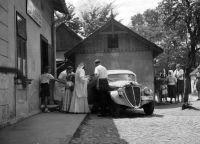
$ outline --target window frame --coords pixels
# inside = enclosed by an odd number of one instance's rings
[[[108,34],[107,36],[107,40],[108,48],[119,48],[119,38],[118,34]]]
[[[27,77],[27,30],[26,19],[18,12],[16,12],[16,49],[17,65],[17,69],[21,71],[24,75],[25,76]],[[25,22],[24,33],[23,31],[21,35],[19,31],[19,26],[18,17],[23,20],[24,24]]]

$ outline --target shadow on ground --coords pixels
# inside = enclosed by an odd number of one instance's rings
[[[69,144],[86,144],[93,143],[91,144],[107,143],[112,144],[117,143],[124,144],[128,144],[128,142],[120,137],[120,133],[119,135],[118,130],[116,127],[113,119],[108,117],[102,117],[100,118],[93,114],[91,115],[87,115],[74,134],[72,139],[70,140]]]

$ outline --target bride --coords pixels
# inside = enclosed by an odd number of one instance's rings
[[[87,97],[88,93],[87,95],[87,86],[89,79],[89,78],[85,76],[85,70],[84,70],[86,65],[83,62],[79,64],[76,70],[75,77],[75,85],[72,98],[69,112],[74,113],[88,113],[89,111],[89,109]]]

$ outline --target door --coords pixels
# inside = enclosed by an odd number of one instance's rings
[[[41,42],[41,74],[45,73],[44,72],[44,68],[47,66],[49,66],[49,58],[48,53],[49,55],[48,50],[48,43],[47,39],[43,36],[42,35],[40,36]]]

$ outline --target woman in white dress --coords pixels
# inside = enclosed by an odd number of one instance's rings
[[[59,109],[60,112],[68,112],[71,100],[72,94],[72,92],[70,90],[71,86],[73,86],[73,82],[71,81],[71,77],[75,74],[71,71],[73,71],[73,67],[69,66],[68,66],[66,70],[62,71],[59,75],[58,79],[63,81],[66,83],[64,84],[56,82],[55,81],[54,100],[58,101]]]
[[[75,76],[75,85],[72,98],[69,112],[74,113],[89,113],[89,109],[87,97],[88,96],[87,91],[87,86],[89,79],[89,77],[85,76],[85,65],[83,62],[79,64],[76,71]]]
[[[63,98],[62,109],[63,112],[68,112],[70,107],[71,100],[73,93],[72,88],[74,85],[73,79],[74,75],[73,71],[73,67],[69,66],[68,66],[67,70],[66,81],[65,90],[65,94]]]

